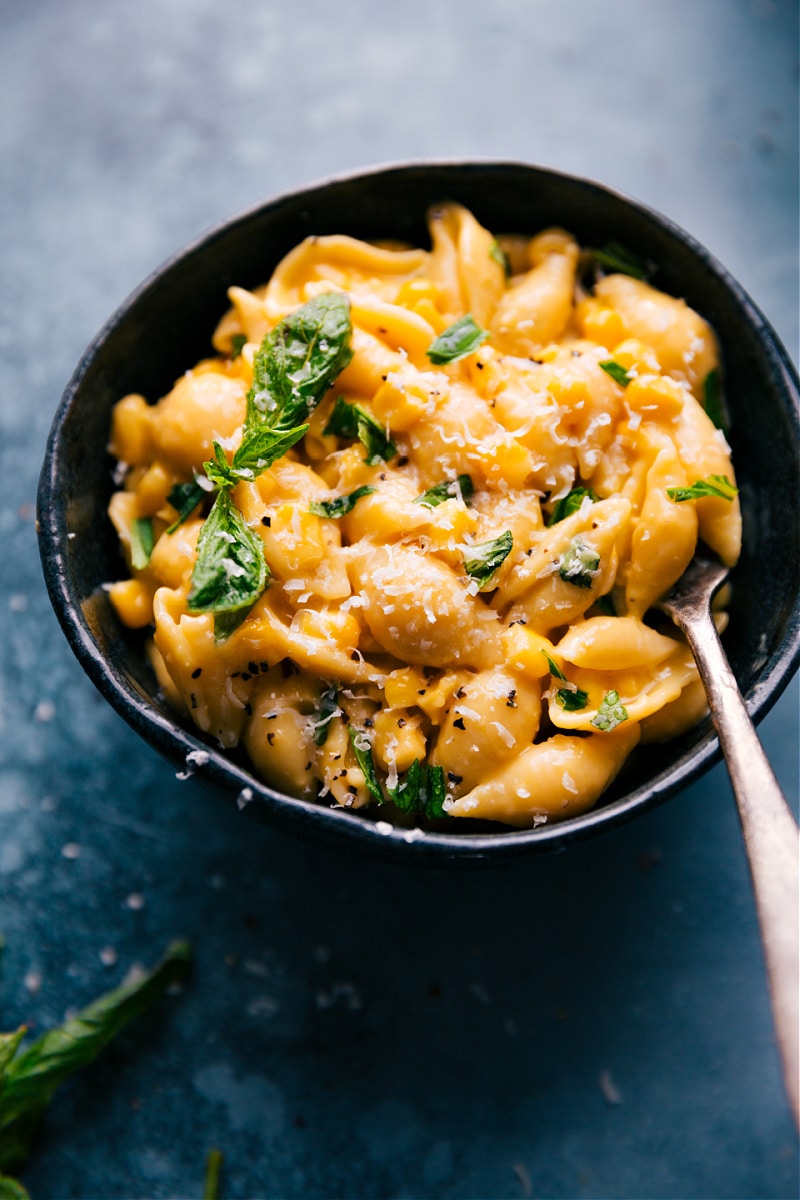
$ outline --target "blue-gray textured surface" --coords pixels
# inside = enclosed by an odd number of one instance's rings
[[[32,515],[37,474],[56,401],[83,349],[109,313],[156,264],[215,221],[283,189],[353,167],[408,157],[514,157],[591,176],[660,208],[707,245],[755,298],[797,361],[797,7],[791,0],[397,0],[389,5],[192,0],[4,0],[0,5],[0,439],[3,639],[0,649],[0,929],[7,939],[0,976],[0,1027],[47,1027],[122,978],[133,964],[153,962],[175,934],[191,937],[196,961],[192,983],[132,1029],[56,1097],[22,1177],[35,1199],[200,1196],[205,1155],[213,1144],[225,1151],[222,1197],[795,1197],[798,1191],[797,1142],[781,1086],[749,881],[730,789],[721,767],[645,818],[563,856],[516,863],[503,871],[400,869],[298,843],[259,828],[171,772],[93,692],[58,631],[40,577]],[[796,682],[760,727],[785,791],[798,803]]]

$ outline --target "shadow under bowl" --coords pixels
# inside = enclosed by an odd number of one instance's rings
[[[395,239],[428,246],[426,210],[443,201],[461,202],[492,232],[532,234],[551,224],[569,229],[584,247],[617,241],[656,267],[653,285],[685,300],[712,324],[720,341],[731,445],[743,509],[743,552],[735,571],[726,650],[754,720],[763,717],[789,682],[800,658],[800,410],[798,376],[776,334],[743,290],[702,246],[664,217],[596,183],[526,164],[482,161],[400,164],[342,176],[279,197],[219,225],[157,270],[117,311],[88,348],[63,395],[50,434],[38,492],[39,544],[45,579],[54,609],[75,655],[102,694],[137,732],[175,764],[185,767],[187,754],[204,751],[195,774],[253,817],[302,835],[414,862],[498,860],[535,851],[559,849],[646,810],[688,784],[719,758],[719,746],[709,719],[671,744],[637,749],[596,809],[564,822],[523,831],[458,823],[459,832],[426,832],[422,837],[357,814],[281,795],[253,776],[243,758],[224,754],[161,697],[146,657],[143,636],[121,626],[102,586],[123,575],[118,541],[105,513],[114,485],[107,447],[112,407],[125,393],[140,392],[153,401],[164,395],[187,368],[209,353],[211,333],[226,307],[229,286],[254,287],[267,281],[278,261],[306,235],[344,233],[366,240]]]

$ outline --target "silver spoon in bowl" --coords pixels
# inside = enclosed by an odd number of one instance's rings
[[[706,693],[712,718],[728,768],[737,803],[754,891],[785,1085],[796,1123],[800,1126],[800,937],[799,896],[800,851],[798,828],[761,745],[717,633],[710,607],[712,598],[727,577],[727,568],[705,551],[699,551],[683,575],[658,605],[682,630],[692,650]]]

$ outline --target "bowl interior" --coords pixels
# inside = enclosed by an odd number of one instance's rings
[[[581,817],[533,831],[477,831],[430,833],[413,842],[401,831],[388,832],[369,819],[280,796],[251,776],[243,762],[221,756],[193,727],[183,723],[159,695],[144,653],[144,638],[121,627],[101,586],[121,575],[119,548],[105,512],[113,488],[112,463],[106,451],[112,405],[133,390],[154,401],[167,392],[184,370],[209,352],[211,332],[227,306],[226,289],[233,284],[251,288],[265,282],[281,257],[307,234],[345,233],[365,239],[393,238],[427,246],[426,209],[445,200],[461,202],[493,233],[532,233],[553,223],[569,229],[585,247],[616,240],[658,267],[652,282],[667,293],[682,297],[712,323],[720,339],[732,446],[744,513],[744,552],[736,569],[726,650],[754,718],[763,716],[791,678],[800,654],[800,509],[800,429],[797,376],[777,337],[744,292],[699,244],[664,218],[596,184],[518,163],[421,163],[341,177],[277,199],[220,226],[159,269],[110,320],[85,355],[66,390],[52,428],[39,489],[40,547],[47,588],[65,633],[87,673],[120,713],[172,761],[183,763],[187,752],[201,748],[210,754],[201,776],[241,803],[257,818],[387,853],[467,860],[557,846],[599,830],[669,796],[717,759],[719,750],[709,720],[672,744],[637,751],[597,809]]]

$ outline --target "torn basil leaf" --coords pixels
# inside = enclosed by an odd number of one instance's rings
[[[167,534],[173,534],[181,524],[185,522],[199,505],[209,494],[209,488],[201,484],[196,477],[190,482],[185,482],[174,485],[167,497],[169,504],[177,510],[178,515],[176,520],[166,530]]]
[[[490,587],[494,575],[508,556],[513,546],[513,539],[511,531],[507,530],[495,539],[469,547],[469,556],[464,556],[464,567],[467,574],[479,584],[481,590]]]
[[[233,335],[231,342],[230,359],[234,360],[239,357],[243,349],[247,342],[247,336],[243,333],[238,333]]]
[[[594,249],[590,251],[592,257],[595,262],[609,272],[626,274],[641,280],[647,280],[651,273],[643,261],[636,255],[621,244],[615,241],[610,241],[599,249]]]
[[[384,795],[375,769],[370,741],[363,729],[357,729],[352,723],[349,727],[350,741],[358,764],[364,775],[366,785],[371,797],[381,806],[384,802]]]
[[[510,263],[508,257],[496,239],[492,241],[489,250],[489,256],[503,271],[505,277],[508,278],[511,273]]]
[[[310,512],[322,517],[336,519],[343,517],[352,511],[359,499],[377,491],[375,487],[368,485],[363,485],[348,494],[336,497],[330,500],[314,501],[310,503],[309,508]]]
[[[331,721],[340,711],[338,704],[338,690],[336,684],[330,684],[320,695],[314,727],[314,740],[316,745],[320,746],[325,744],[328,736]]]
[[[130,534],[131,542],[131,561],[132,567],[138,570],[143,570],[148,566],[154,545],[154,538],[153,521],[151,517],[139,517],[132,521]]]
[[[336,400],[327,423],[323,431],[323,435],[333,434],[343,438],[359,438],[367,452],[366,461],[369,466],[381,461],[388,461],[397,453],[397,449],[377,420],[359,404],[346,402],[342,396],[338,396]]]
[[[247,399],[246,433],[264,423],[274,430],[288,430],[305,421],[352,357],[350,310],[349,298],[345,294],[332,292],[314,298],[286,317],[265,337],[254,357],[253,380]]]
[[[683,502],[689,500],[712,496],[732,501],[738,493],[736,486],[724,475],[711,474],[704,479],[695,481],[690,487],[681,487],[667,488],[667,494],[674,502]]]
[[[628,719],[628,713],[621,701],[618,692],[613,690],[606,693],[595,716],[590,723],[600,731],[609,732]]]
[[[584,543],[578,535],[572,539],[567,548],[561,556],[559,563],[559,574],[562,580],[582,588],[591,588],[594,579],[598,574],[600,566],[600,557],[596,550]]]
[[[387,787],[387,791],[392,801],[401,812],[431,819],[439,819],[445,817],[444,802],[447,796],[444,772],[442,766],[430,766],[422,763],[415,758],[402,780],[393,788]]]
[[[265,589],[269,575],[261,539],[248,526],[233,502],[226,487],[218,492],[213,506],[201,529],[187,603],[190,612],[228,613],[247,608],[255,602]]]
[[[556,701],[564,711],[578,711],[586,707],[588,700],[588,694],[574,685],[556,690],[555,695]],[[569,683],[566,676],[547,652],[543,649],[542,652],[548,663],[550,674],[561,682]]]
[[[234,454],[230,469],[233,481],[254,479],[279,459],[298,441],[303,437],[308,428],[308,424],[300,424],[286,430],[276,430],[265,426],[257,428],[246,434],[242,442]]]
[[[457,361],[473,353],[490,335],[478,326],[470,314],[466,314],[451,325],[431,343],[427,351],[428,358],[437,366]]]
[[[633,378],[623,366],[614,360],[606,360],[598,364],[617,384],[624,388],[627,387]]]
[[[554,508],[548,524],[552,526],[570,516],[580,508],[585,498],[589,498],[594,504],[599,498],[592,489],[580,486],[572,489],[567,495],[560,498]]]
[[[703,382],[703,406],[707,414],[717,429],[726,429],[727,423],[722,393],[720,369],[715,367],[708,372]]]
[[[467,474],[461,474],[455,479],[444,481],[434,486],[415,498],[414,503],[431,508],[435,508],[450,498],[461,498],[467,506],[473,494],[474,489],[471,477]]]

